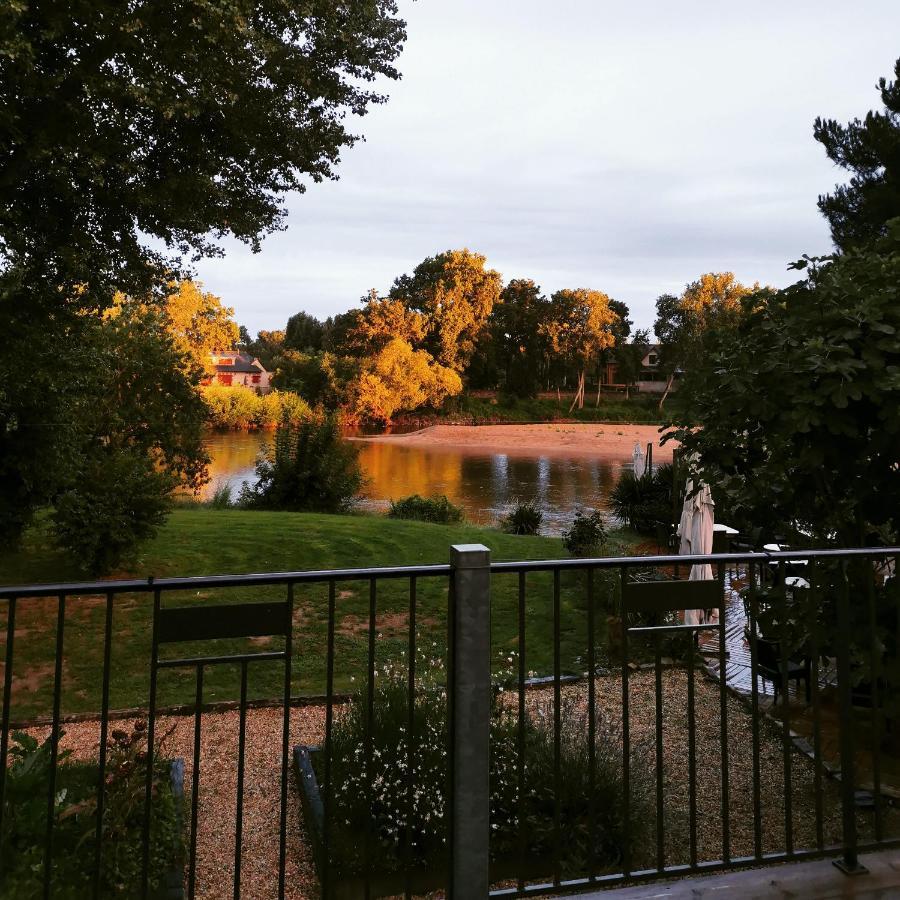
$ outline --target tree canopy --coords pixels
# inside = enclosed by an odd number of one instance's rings
[[[873,532],[882,531],[896,541],[900,524],[900,467],[900,220],[896,220],[882,251],[852,252],[832,259],[800,261],[807,277],[782,291],[762,290],[743,299],[744,314],[735,327],[711,331],[704,356],[686,375],[676,434],[687,454],[698,453],[704,480],[723,492],[732,511],[755,524],[781,525],[794,522],[813,534],[816,541],[846,547],[866,544]]]
[[[486,267],[486,257],[465,249],[448,251],[426,259],[416,267],[411,275],[402,275],[396,279],[390,293],[390,298],[401,302],[409,309],[422,313],[427,330],[423,345],[440,364],[462,373],[474,353],[476,342],[500,296],[502,281],[499,273]]]
[[[832,119],[816,118],[814,126],[814,136],[823,146],[829,158],[837,165],[851,174],[850,183],[836,186],[831,193],[819,196],[819,208],[829,223],[834,244],[843,251],[864,247],[886,234],[887,221],[900,215],[900,58],[893,69],[897,80],[890,82],[881,77],[877,85],[884,107],[883,111],[869,111],[862,121],[856,118],[844,125]]]

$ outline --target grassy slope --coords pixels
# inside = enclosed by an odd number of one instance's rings
[[[549,558],[566,555],[558,538],[508,536],[492,529],[396,521],[377,517],[176,509],[160,534],[120,576],[172,576],[434,563],[447,562],[451,543],[485,543],[496,560]],[[19,601],[15,646],[13,718],[46,714],[51,707],[56,599]],[[105,605],[101,596],[68,600],[66,609],[63,678],[63,714],[97,710],[100,704]],[[148,595],[117,596],[114,606],[111,708],[123,708],[147,703],[152,603]],[[294,692],[311,694],[324,689],[327,589],[324,584],[295,590]],[[337,585],[335,687],[346,688],[366,675],[369,589],[367,580]],[[0,582],[5,584],[79,579],[76,566],[53,549],[47,535],[39,526],[30,533],[21,552],[0,556]],[[540,673],[552,672],[553,584],[550,575],[537,574],[527,577],[526,667]],[[376,665],[400,659],[408,640],[409,583],[387,580],[377,586]],[[561,582],[561,657],[563,671],[580,670],[587,646],[586,593],[581,576],[564,575]],[[421,642],[439,657],[446,642],[446,579],[418,580],[417,624]],[[492,627],[495,654],[505,656],[517,646],[517,575],[494,577]],[[283,599],[281,587],[172,593],[163,601],[168,605]],[[166,670],[160,675],[159,702],[162,706],[190,702],[195,688],[192,670]],[[234,699],[239,685],[236,667],[220,666],[206,670],[204,695],[207,700]],[[250,697],[278,696],[281,676],[280,663],[259,663],[251,668]],[[243,642],[231,641],[211,645],[173,645],[165,650],[179,656],[248,650]],[[630,543],[630,535],[617,535],[609,549],[614,553]],[[597,611],[597,641],[602,646],[605,617]],[[252,644],[252,649],[276,649],[279,644],[261,639]]]

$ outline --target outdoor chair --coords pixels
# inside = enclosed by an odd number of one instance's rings
[[[671,524],[663,522],[656,522],[656,541],[658,550],[663,554],[676,550],[676,537],[674,528]]]
[[[764,681],[772,681],[774,694],[774,702],[777,706],[779,691],[783,688],[784,672],[780,643],[758,636],[756,640],[756,675],[762,677]],[[787,682],[795,681],[798,687],[802,680],[805,684],[805,698],[808,705],[811,701],[811,664],[809,658],[801,661],[789,658],[787,662]],[[749,627],[744,631],[749,643],[750,641]]]

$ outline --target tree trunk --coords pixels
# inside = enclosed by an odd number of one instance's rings
[[[597,394],[596,407],[599,407],[601,399],[602,378],[598,377],[598,383]]]
[[[664,403],[671,389],[674,379],[674,372],[669,375],[666,386],[662,397],[659,403],[658,409],[662,411]]]
[[[569,410],[570,414],[577,404],[578,409],[583,409],[585,389],[585,372],[582,370],[579,376],[575,396]]]

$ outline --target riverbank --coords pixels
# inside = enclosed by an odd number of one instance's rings
[[[613,460],[631,460],[635,442],[646,452],[647,444],[653,443],[653,461],[670,462],[677,442],[660,443],[659,426],[630,424],[543,423],[538,424],[458,425],[434,425],[412,433],[353,437],[355,441],[394,444],[410,447],[478,452],[493,451],[511,455],[555,455]]]

